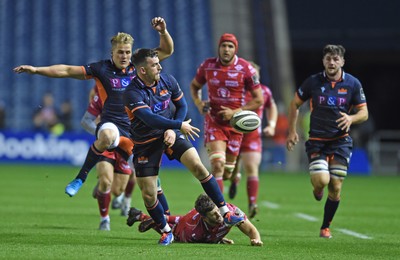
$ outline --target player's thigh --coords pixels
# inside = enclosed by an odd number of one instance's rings
[[[114,169],[113,164],[108,161],[99,161],[96,165],[96,169],[98,174],[99,188],[100,191],[105,192],[105,191],[110,189],[112,184],[113,180]]]
[[[138,185],[141,190],[143,200],[144,200],[146,207],[150,207],[153,206],[156,201],[157,197],[157,180],[158,176],[147,176],[145,177],[138,177],[136,178],[137,182]]]
[[[130,177],[130,175],[119,173],[114,173],[114,178],[112,184],[112,193],[117,196],[119,196],[125,189]]]
[[[216,152],[221,152],[225,153],[227,144],[226,141],[218,140],[216,141],[208,142],[206,145],[206,147],[209,155],[210,154]]]
[[[245,153],[241,153],[242,163],[243,168],[247,176],[258,176],[258,171],[261,161],[261,153],[257,152],[243,152]]]

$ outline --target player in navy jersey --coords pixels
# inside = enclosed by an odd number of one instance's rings
[[[225,237],[230,231],[232,227],[224,225],[223,218],[218,209],[211,199],[206,194],[202,194],[195,200],[195,207],[186,214],[182,216],[165,216],[169,225],[171,226],[175,241],[186,243],[211,243],[234,244],[234,241]],[[235,214],[243,216],[245,220],[242,224],[238,225],[239,230],[244,234],[249,237],[251,246],[262,246],[263,244],[258,230],[247,218],[245,214],[235,205],[228,203],[228,206]],[[139,210],[131,207],[127,221],[127,225],[131,226],[136,222],[141,221],[138,228],[139,232],[145,232],[152,228],[160,233],[160,231],[155,224],[151,217],[143,213]]]
[[[65,192],[72,197],[77,193],[86,179],[89,172],[95,165],[104,151],[116,148],[126,161],[132,154],[133,145],[129,137],[129,129],[130,123],[123,104],[123,94],[126,88],[135,74],[134,67],[131,62],[132,50],[134,40],[131,35],[124,33],[119,33],[111,38],[111,59],[88,64],[84,66],[72,66],[62,64],[45,67],[35,67],[28,65],[22,65],[13,69],[17,73],[24,73],[37,74],[49,77],[60,78],[72,78],[84,80],[91,79],[95,79],[99,92],[100,98],[104,102],[101,117],[101,122],[98,124],[96,132],[96,141],[91,145],[84,163],[75,179],[66,186]],[[163,59],[171,55],[173,51],[173,41],[167,30],[165,20],[160,17],[156,17],[152,19],[152,27],[159,32],[160,38],[160,44],[157,50],[160,54],[160,59]]]
[[[235,225],[241,223],[244,219],[229,211],[222,194],[214,177],[210,174],[202,163],[196,150],[187,138],[198,137],[199,129],[190,124],[190,119],[184,122],[187,112],[187,104],[180,86],[174,77],[168,74],[161,74],[161,65],[156,51],[149,49],[138,49],[132,56],[132,61],[137,70],[137,76],[133,78],[124,95],[126,108],[131,121],[131,137],[134,143],[134,165],[138,184],[141,190],[144,203],[149,214],[163,233],[159,245],[168,245],[174,241],[170,226],[165,221],[163,208],[157,199],[157,177],[162,156],[164,152],[172,159],[176,159],[186,166],[201,183],[206,192],[218,207],[227,225]],[[177,139],[173,140],[165,135],[171,132],[176,134]]]
[[[349,135],[351,125],[362,123],[368,119],[368,112],[366,99],[360,81],[353,76],[343,71],[345,48],[340,45],[326,45],[323,50],[323,61],[324,71],[310,76],[297,90],[289,108],[289,130],[287,140],[287,149],[291,152],[299,141],[299,137],[296,130],[299,108],[305,101],[310,100],[311,109],[309,139],[305,145],[309,161],[309,169],[315,200],[322,200],[324,188],[328,185],[328,196],[325,204],[323,221],[320,232],[320,237],[331,238],[330,225],[339,205],[342,186],[343,181],[347,175],[347,171],[351,156],[353,144],[352,139]],[[354,107],[355,112],[351,113]]]
[[[98,176],[98,181],[92,193],[93,196],[98,202],[100,217],[100,221],[99,230],[110,231],[110,222],[109,209],[111,198],[111,193],[115,196],[112,203],[112,209],[116,208],[115,203],[123,191],[123,197],[120,203],[121,215],[128,216],[128,213],[131,206],[131,197],[136,181],[135,175],[130,166],[116,151],[108,151],[106,150],[101,157],[96,165],[96,168]],[[88,132],[94,135],[96,130],[96,126],[100,119],[100,115],[102,111],[103,103],[98,94],[97,86],[95,85],[90,94],[90,103],[81,121],[83,128]],[[163,206],[166,215],[170,214],[167,201],[160,184],[158,187],[157,197]]]

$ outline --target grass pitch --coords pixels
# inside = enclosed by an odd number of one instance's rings
[[[253,247],[249,245],[249,239],[235,227],[227,237],[236,241],[234,245],[187,244],[174,243],[166,248],[156,244],[160,236],[156,232],[138,233],[136,224],[130,228],[125,224],[127,218],[119,216],[119,210],[110,210],[111,224],[111,232],[97,231],[99,223],[98,202],[91,197],[91,192],[96,180],[95,171],[92,172],[80,192],[74,198],[69,198],[64,192],[65,185],[76,175],[77,169],[72,167],[25,165],[0,165],[0,200],[1,204],[0,217],[0,259],[7,259],[254,259],[399,259],[400,253],[400,194],[398,190],[400,183],[400,177],[371,177],[349,176],[344,183],[341,203],[331,228],[333,239],[318,238],[326,195],[320,203],[314,200],[308,174],[262,173],[260,177],[259,207],[260,211],[253,222],[259,230],[264,243],[264,247]],[[190,173],[180,170],[162,170],[161,176],[162,184],[173,214],[184,214],[192,208],[196,198],[202,191],[201,186]],[[241,181],[237,197],[231,202],[226,194],[227,201],[234,203],[247,213],[247,196],[245,190],[245,181]],[[133,206],[143,209],[143,205],[138,188],[135,187],[132,203]]]

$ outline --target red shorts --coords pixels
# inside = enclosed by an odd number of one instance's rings
[[[260,129],[258,129],[254,131],[249,133],[244,134],[242,142],[240,149],[240,152],[262,152],[262,143]]]
[[[107,150],[102,153],[102,159],[101,157],[100,161],[107,161],[111,163],[114,167],[114,172],[124,174],[131,175],[132,173],[132,171],[128,163],[118,152],[114,151],[107,151]]]
[[[209,116],[206,116],[205,123],[205,144],[215,141],[223,141],[227,142],[226,154],[230,154],[234,156],[239,156],[240,146],[242,142],[243,134],[235,130],[229,125],[225,126],[219,124],[214,122]]]

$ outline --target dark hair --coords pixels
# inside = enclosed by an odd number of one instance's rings
[[[323,57],[325,57],[325,55],[329,53],[330,54],[337,55],[341,57],[344,57],[345,52],[345,48],[341,45],[337,45],[329,44],[323,48]]]
[[[200,195],[199,196],[195,202],[195,208],[197,212],[199,212],[200,215],[205,216],[206,216],[206,214],[214,209],[216,205],[214,203],[208,196],[208,195],[204,193]]]
[[[133,63],[135,67],[139,67],[141,65],[146,62],[146,58],[151,58],[158,57],[158,52],[153,49],[150,49],[140,48],[136,50],[135,50],[132,56],[132,63]]]

